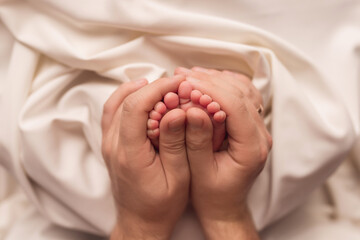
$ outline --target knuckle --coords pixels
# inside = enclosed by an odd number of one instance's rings
[[[254,93],[253,89],[249,86],[243,83],[240,82],[236,84],[235,83],[234,90],[237,91],[238,95],[245,98],[245,97],[251,99],[253,97]]]
[[[127,97],[123,102],[123,111],[126,112],[131,112],[137,105],[137,100],[131,95]]]
[[[266,144],[261,144],[260,146],[259,159],[259,163],[262,165],[264,165],[268,157],[269,152],[268,148]]]
[[[241,91],[237,96],[233,96],[230,101],[230,106],[234,106],[234,109],[240,113],[248,112],[245,100],[245,97],[243,93]]]

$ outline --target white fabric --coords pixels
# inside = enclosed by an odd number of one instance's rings
[[[91,239],[84,232],[101,236],[108,235],[114,223],[115,215],[108,178],[101,155],[101,135],[100,122],[103,103],[120,83],[145,77],[152,81],[164,75],[171,75],[176,66],[199,66],[243,72],[253,77],[253,82],[263,94],[267,111],[266,123],[273,136],[274,146],[267,165],[254,185],[248,201],[258,230],[263,230],[263,239],[340,239],[359,239],[360,209],[359,177],[360,169],[360,153],[354,145],[359,135],[360,1],[342,0],[295,1],[281,0],[262,1],[246,0],[219,1],[213,0],[183,1],[137,0],[125,1],[55,0],[21,1],[0,1],[0,163],[12,177],[0,169],[0,239],[10,240],[27,239]],[[190,208],[176,226],[173,239],[203,239],[202,233]],[[324,186],[325,181],[345,159],[347,160]],[[329,228],[334,234],[326,234]],[[306,225],[310,218],[312,225]]]

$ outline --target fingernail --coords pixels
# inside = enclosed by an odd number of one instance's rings
[[[190,82],[195,83],[200,82],[200,80],[192,77],[187,77],[186,80]]]
[[[141,79],[139,79],[134,82],[138,85],[144,85],[148,83],[147,79],[143,78]]]

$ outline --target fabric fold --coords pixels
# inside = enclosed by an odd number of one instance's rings
[[[305,203],[311,194],[322,186],[348,155],[358,137],[359,120],[341,91],[324,69],[335,61],[324,64],[319,59],[326,61],[300,44],[294,44],[276,31],[272,32],[268,18],[274,18],[274,28],[281,32],[282,28],[276,20],[286,8],[299,14],[307,9],[307,5],[291,4],[268,6],[269,10],[254,8],[249,1],[230,1],[227,6],[215,1],[198,1],[179,7],[183,1],[164,3],[160,1],[60,1],[14,1],[0,2],[0,18],[6,35],[14,43],[6,45],[13,50],[0,58],[2,63],[10,55],[9,63],[0,72],[1,85],[0,98],[1,126],[0,133],[0,163],[17,181],[19,186],[26,195],[33,208],[21,222],[35,215],[40,227],[64,232],[64,240],[70,230],[105,236],[109,234],[115,220],[115,209],[111,194],[110,184],[101,154],[101,131],[100,124],[103,104],[113,91],[122,83],[145,77],[151,82],[163,76],[171,76],[177,66],[191,67],[196,66],[241,72],[251,77],[253,83],[262,93],[266,113],[265,122],[273,137],[273,149],[264,170],[256,181],[249,196],[249,203],[257,228],[262,230],[290,214]],[[172,239],[178,239],[186,233],[201,237],[200,227],[188,228],[186,224],[195,219],[194,213],[189,208],[180,221]],[[326,4],[323,0],[315,4],[314,8],[335,8],[341,4],[334,0]],[[352,88],[355,82],[353,78],[344,84]],[[353,92],[348,98],[360,97]],[[200,8],[205,3],[209,8]],[[319,45],[318,49],[328,49]]]

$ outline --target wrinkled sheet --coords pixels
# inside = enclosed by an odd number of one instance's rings
[[[101,135],[100,122],[103,105],[107,98],[121,83],[145,77],[152,81],[162,76],[170,76],[177,66],[191,67],[198,66],[242,72],[251,76],[254,84],[263,94],[266,112],[265,121],[273,137],[274,145],[266,166],[254,185],[248,199],[254,220],[264,239],[360,239],[360,144],[359,135],[360,85],[360,1],[340,0],[297,1],[279,0],[264,1],[242,0],[219,1],[213,0],[184,1],[136,0],[128,1],[56,0],[20,1],[0,1],[0,234],[0,239],[10,240],[27,239],[99,239],[108,235],[115,221],[115,211],[107,174],[101,154]],[[176,226],[172,239],[203,239],[202,232],[190,207]]]

